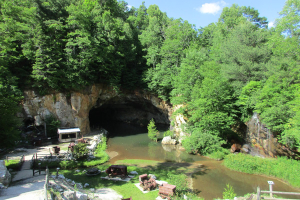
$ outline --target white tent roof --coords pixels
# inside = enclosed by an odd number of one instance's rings
[[[63,133],[71,133],[80,132],[80,129],[78,128],[71,128],[67,129],[66,128],[62,129],[58,129],[58,134]]]

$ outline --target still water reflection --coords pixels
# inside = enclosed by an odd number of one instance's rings
[[[227,183],[233,186],[235,192],[238,196],[242,196],[248,193],[256,192],[257,186],[260,186],[262,190],[268,190],[268,186],[267,181],[272,181],[276,184],[272,187],[274,191],[280,191],[299,192],[299,191],[276,179],[257,175],[253,175],[232,171],[223,166],[222,167],[222,162],[212,160],[204,157],[188,154],[184,151],[182,151],[177,148],[173,148],[168,146],[163,146],[159,141],[158,143],[150,141],[147,136],[147,128],[133,126],[123,123],[116,124],[103,126],[110,132],[107,151],[116,152],[119,154],[109,161],[113,163],[118,160],[127,159],[136,159],[153,160],[165,162],[172,162],[189,163],[198,166],[204,166],[205,170],[206,171],[197,173],[192,175],[193,183],[193,188],[198,191],[198,195],[208,200],[216,198],[222,198],[222,194]],[[300,196],[287,196],[287,198],[300,199]],[[166,130],[168,127],[158,127],[159,130]]]

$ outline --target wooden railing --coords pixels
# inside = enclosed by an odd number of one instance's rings
[[[286,192],[276,191],[272,191],[272,187],[270,187],[270,191],[266,191],[260,190],[260,187],[257,187],[257,200],[263,199],[278,200],[288,200],[286,199],[278,198],[273,198],[273,194],[277,194],[292,195],[299,195],[300,197],[300,193],[294,192]],[[261,197],[261,193],[269,193],[270,195],[270,197]],[[288,199],[289,200],[295,200],[293,199]]]
[[[53,153],[45,154],[39,154],[35,153],[37,154],[33,154],[31,161],[31,167],[33,171],[33,176],[37,173],[41,174],[41,168],[44,169],[46,169],[46,167],[41,167],[41,165],[39,165],[40,161],[40,159],[47,160],[46,156],[47,158],[48,156],[48,159],[54,158],[60,160],[60,161],[65,159],[66,155],[67,157],[69,153],[51,154]]]

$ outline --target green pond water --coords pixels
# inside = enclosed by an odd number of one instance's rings
[[[108,124],[102,126],[109,131],[108,147],[107,151],[116,153],[116,156],[111,159],[109,163],[113,163],[118,160],[129,159],[133,159],[154,160],[163,162],[184,163],[195,164],[204,167],[206,170],[192,175],[193,184],[193,188],[198,192],[198,196],[203,197],[207,200],[217,198],[221,198],[227,183],[233,186],[235,193],[239,196],[243,196],[248,193],[255,193],[258,185],[263,190],[270,190],[267,181],[272,181],[276,184],[272,187],[274,191],[299,192],[300,191],[274,178],[257,175],[252,175],[233,171],[223,166],[222,162],[213,160],[200,156],[187,154],[185,151],[179,150],[179,148],[172,148],[168,145],[164,146],[159,142],[158,143],[150,141],[147,135],[147,129],[142,127],[133,126],[128,124],[118,122],[110,125]],[[300,196],[284,196],[287,198],[300,199]],[[158,126],[158,130],[167,130],[168,127]]]

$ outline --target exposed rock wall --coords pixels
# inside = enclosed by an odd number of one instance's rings
[[[165,123],[170,122],[170,117],[173,111],[171,105],[168,103],[151,94],[139,91],[130,92],[122,91],[118,93],[110,87],[102,84],[98,84],[89,87],[84,90],[67,93],[55,93],[43,96],[39,96],[35,91],[24,91],[23,112],[23,118],[35,118],[35,125],[43,125],[46,116],[52,114],[58,118],[61,122],[61,127],[80,127],[82,134],[86,134],[90,132],[89,113],[91,109],[99,107],[106,104],[112,104],[116,103],[121,104],[129,101],[133,103],[138,102],[140,103],[144,101],[150,103],[162,113],[161,117],[157,117],[158,123]]]
[[[299,153],[294,151],[293,151],[280,143],[279,143],[277,138],[275,134],[262,123],[261,122],[257,113],[254,113],[251,119],[246,123],[247,127],[246,138],[246,142],[252,145],[252,147],[256,147],[257,151],[257,154],[264,156],[276,157],[277,156],[286,156],[295,158],[299,157]]]
[[[178,134],[179,138],[178,142],[181,144],[182,143],[182,139],[186,136],[186,133],[184,131],[184,127],[186,123],[186,120],[185,120],[183,115],[182,114],[178,114],[174,116],[173,115],[174,121],[174,131]],[[178,105],[174,106],[174,112],[184,106],[182,105]]]

